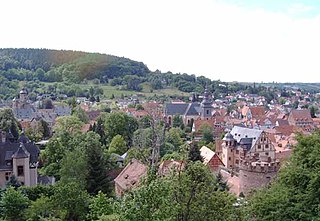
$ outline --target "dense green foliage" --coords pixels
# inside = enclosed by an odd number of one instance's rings
[[[320,156],[320,133],[319,131],[314,134],[309,136],[299,136],[298,140],[299,142],[295,149],[292,157],[286,165],[281,170],[277,180],[269,187],[255,193],[249,200],[248,210],[252,220],[318,220],[320,215],[319,211],[320,203],[319,199],[320,193]]]
[[[0,49],[0,70],[2,75],[9,80],[36,80],[51,82],[69,81],[71,82],[78,83],[86,79],[92,79],[96,78],[102,81],[106,81],[115,77],[122,77],[126,75],[130,75],[145,76],[149,71],[147,67],[141,62],[136,62],[126,58],[122,58],[110,55],[72,51],[64,51],[40,49]]]
[[[0,129],[7,132],[10,132],[15,139],[17,139],[19,135],[19,124],[17,120],[15,118],[13,113],[11,109],[0,109]]]
[[[198,76],[178,73],[174,74],[170,72],[163,73],[158,70],[151,72],[143,63],[130,60],[126,58],[103,54],[72,51],[63,51],[43,49],[0,49],[0,83],[1,87],[0,94],[2,98],[13,98],[17,93],[19,86],[19,81],[26,81],[31,92],[38,93],[52,93],[56,96],[60,95],[75,96],[87,96],[91,101],[100,100],[100,96],[103,92],[99,88],[93,87],[94,93],[90,89],[75,85],[80,83],[87,84],[88,80],[92,80],[93,84],[107,83],[112,86],[116,86],[121,90],[141,91],[144,83],[150,87],[149,92],[156,90],[167,88],[176,88],[184,92],[194,92],[198,94],[202,93],[206,85],[216,98],[239,91],[249,94],[256,94],[265,96],[268,102],[276,97],[275,92],[262,85],[233,83],[222,82],[219,80],[213,81],[203,76]],[[54,84],[45,87],[38,87],[43,82],[53,82]]]

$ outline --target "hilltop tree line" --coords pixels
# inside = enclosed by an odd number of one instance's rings
[[[148,83],[152,90],[156,90],[168,87],[174,87],[184,92],[189,92],[202,93],[206,86],[217,99],[221,95],[225,95],[239,91],[243,91],[249,94],[255,94],[264,95],[269,101],[275,97],[274,93],[263,86],[247,85],[236,83],[228,83],[219,81],[213,81],[203,76],[197,77],[194,75],[168,72],[164,73],[158,70],[152,72],[141,62],[137,62],[126,58],[103,54],[72,51],[63,51],[43,49],[0,49],[0,82],[1,88],[10,88],[10,94],[4,89],[4,95],[14,94],[17,89],[19,81],[57,82],[72,83],[84,83],[88,80],[92,80],[102,83],[107,83],[113,86],[119,86],[119,88],[127,90],[142,91],[142,83]]]

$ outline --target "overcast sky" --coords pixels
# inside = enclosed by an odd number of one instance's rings
[[[58,0],[6,0],[0,2],[0,48],[11,47],[65,49],[104,53],[127,57],[131,59],[144,62],[151,70],[171,71],[206,76],[214,80],[232,81],[279,82],[320,82],[320,1],[314,0],[303,0],[299,1],[289,0],[178,0],[92,0],[88,1]]]

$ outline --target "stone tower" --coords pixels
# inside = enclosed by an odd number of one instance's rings
[[[23,89],[19,92],[19,98],[21,102],[25,103],[26,102],[28,97],[28,93],[26,89],[25,88],[21,88]]]
[[[239,168],[239,191],[245,194],[245,195],[249,193],[250,191],[254,189],[263,187],[270,183],[275,176],[276,176],[278,171],[280,167],[280,162],[278,161],[266,162],[256,161],[253,159],[244,159],[246,160],[241,160]]]
[[[224,136],[222,146],[222,160],[226,168],[231,169],[235,168],[234,167],[235,161],[236,155],[235,157],[237,141],[234,139],[233,135],[229,132]]]
[[[19,147],[16,152],[12,155],[13,163],[13,173],[17,178],[18,181],[21,182],[22,185],[31,186],[30,179],[30,154],[26,149],[23,143],[21,142]]]
[[[201,119],[205,119],[207,120],[212,117],[212,109],[213,111],[212,103],[211,99],[210,94],[208,91],[207,87],[206,87],[204,92],[203,99],[200,105],[201,111]]]

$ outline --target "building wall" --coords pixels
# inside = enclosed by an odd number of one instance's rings
[[[118,195],[118,197],[122,196],[124,192],[120,186],[116,183],[115,184],[115,192],[117,197]]]
[[[188,120],[190,123],[192,118],[193,119],[193,123],[199,116],[197,115],[194,115],[190,116],[183,116],[183,121],[184,125],[188,126],[186,125],[188,125]]]
[[[12,174],[12,171],[0,171],[0,187],[3,188],[5,187],[7,181],[6,178],[6,173],[8,172]]]
[[[37,168],[32,168],[34,169],[30,169],[30,186],[33,186],[37,185],[37,181],[38,183],[37,178],[37,174],[38,176],[37,172]]]
[[[270,172],[263,172],[249,171],[240,169],[239,174],[239,191],[244,193],[246,195],[252,190],[258,188],[264,187],[265,186],[275,177],[277,173],[276,171]]]
[[[265,133],[263,132],[259,138],[256,139],[258,139],[255,145],[251,148],[250,153],[249,151],[250,156],[257,156],[263,161],[267,161],[268,158],[270,158],[270,160],[274,160],[275,158],[275,148],[271,141]]]
[[[222,161],[226,168],[231,169],[233,169],[235,166],[235,155],[236,151],[235,148],[231,148],[227,146],[224,144],[222,144]]]
[[[23,182],[24,185],[29,186],[30,186],[30,171],[29,158],[23,158],[19,159],[13,159],[13,174],[18,178],[16,179],[20,182]],[[23,166],[24,172],[23,176],[18,176],[18,166]]]
[[[211,171],[214,172],[219,172],[217,171],[221,168],[219,167],[224,165],[223,164],[218,156],[215,154],[210,160],[207,165],[208,165]]]

